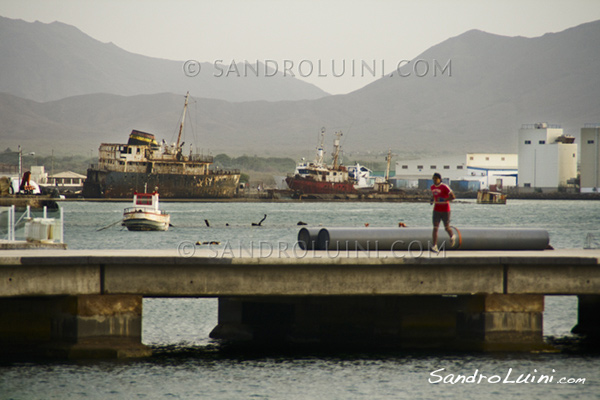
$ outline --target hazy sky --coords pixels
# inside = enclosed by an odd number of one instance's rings
[[[74,26],[101,42],[111,42],[128,51],[149,56],[182,61],[190,59],[211,63],[221,59],[226,66],[232,61],[274,60],[282,70],[284,61],[294,64],[293,73],[303,60],[308,60],[316,67],[321,60],[323,68],[321,76],[315,71],[304,79],[333,94],[350,92],[381,76],[381,60],[385,60],[385,72],[390,72],[399,61],[413,58],[433,45],[471,29],[478,29],[501,35],[533,37],[562,30],[584,23],[600,19],[600,0],[557,1],[553,0],[424,0],[414,1],[370,0],[309,0],[305,1],[245,0],[198,1],[178,0],[1,0],[0,15],[8,18],[47,22],[60,21]],[[332,77],[331,66],[332,59],[339,67],[343,62],[376,62],[377,78],[369,74],[362,79],[359,73],[352,77],[348,69],[340,78]]]

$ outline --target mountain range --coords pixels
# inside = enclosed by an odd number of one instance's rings
[[[333,96],[299,80],[281,77],[264,87],[255,80],[233,79],[229,89],[221,88],[223,96],[207,95],[207,89],[188,88],[192,96],[186,141],[202,152],[268,155],[278,154],[311,156],[321,127],[327,127],[329,134],[326,144],[330,150],[334,130],[344,131],[342,143],[347,152],[385,152],[389,148],[404,156],[420,153],[517,152],[517,131],[523,123],[546,122],[562,125],[566,133],[576,136],[585,123],[600,122],[600,75],[596,72],[600,61],[600,20],[534,38],[501,36],[472,29],[431,47],[396,71],[352,93]],[[30,23],[0,18],[0,112],[2,147],[26,145],[34,151],[53,148],[69,151],[95,151],[101,142],[123,143],[132,128],[154,133],[170,142],[176,133],[187,83],[199,78],[186,78],[181,72],[182,62],[153,59],[128,53],[111,44],[102,44],[69,25]],[[158,65],[172,65],[179,71],[157,80],[129,74],[130,69],[161,71]],[[54,82],[48,75],[62,69],[70,71]],[[28,64],[32,58],[41,66],[53,66],[51,71]],[[92,72],[80,67],[87,62],[97,66]],[[21,67],[37,73],[29,79]],[[60,51],[48,44],[61,42]],[[76,75],[82,70],[91,75]],[[167,76],[177,75],[172,82]]]
[[[203,97],[236,101],[266,100],[270,101],[312,99],[327,96],[326,92],[311,84],[290,77],[284,78],[281,72],[268,71],[265,78],[265,64],[259,63],[257,76],[251,74],[249,79],[239,79],[234,73],[226,74],[231,65],[221,66],[206,62],[189,70],[184,70],[184,61],[175,61],[148,57],[128,52],[111,43],[102,43],[85,34],[75,27],[57,21],[49,24],[38,22],[31,23],[0,17],[0,71],[0,92],[5,92],[28,99],[44,102],[85,94],[108,93],[128,96],[142,94],[194,92]],[[188,72],[199,72],[196,76]],[[256,62],[248,61],[256,67]]]

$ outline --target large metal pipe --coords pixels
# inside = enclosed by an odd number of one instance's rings
[[[319,227],[304,227],[299,230],[298,236],[298,244],[301,250],[318,250],[318,233],[323,228]]]
[[[432,236],[432,228],[343,228],[322,228],[318,233],[316,243],[312,241],[312,231],[303,232],[302,239],[305,243],[312,243],[315,250],[415,250],[426,250],[431,246]],[[456,243],[451,247],[450,238],[444,229],[440,228],[437,245],[440,249],[453,250],[542,250],[548,248],[549,242],[549,236],[547,230],[531,228],[461,228],[451,227],[456,236]],[[299,232],[299,242],[301,237]]]
[[[465,228],[459,229],[452,227],[458,234],[456,249],[473,250],[543,250],[549,248],[549,235],[546,230],[537,228]]]

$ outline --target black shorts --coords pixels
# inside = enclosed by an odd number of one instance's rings
[[[445,227],[449,227],[450,225],[450,212],[443,212],[433,210],[433,226],[436,227],[440,225],[440,221],[443,221]]]

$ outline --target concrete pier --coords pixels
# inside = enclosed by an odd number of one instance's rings
[[[0,298],[0,353],[7,355],[29,354],[35,356],[47,356],[61,358],[112,358],[141,357],[151,355],[150,350],[141,343],[142,323],[142,296],[128,295],[77,295],[69,296]]]
[[[600,295],[578,295],[578,323],[572,330],[573,333],[594,337],[596,339],[600,339]]]
[[[378,348],[439,348],[465,350],[506,351],[537,350],[550,348],[543,341],[543,323],[544,297],[540,295],[496,295],[448,296],[378,296],[227,298],[219,298],[219,324],[211,333],[211,337],[239,343],[251,343],[261,345],[285,344],[345,347],[356,346]]]
[[[377,346],[400,348],[441,348],[475,350],[526,351],[545,349],[542,327],[545,295],[577,295],[580,301],[577,331],[599,340],[600,332],[597,316],[600,312],[600,250],[494,251],[454,251],[443,254],[405,252],[344,252],[310,251],[300,256],[290,252],[272,252],[266,256],[198,249],[183,256],[176,251],[142,250],[87,251],[79,250],[16,250],[0,252],[0,348],[18,354],[31,352],[59,357],[139,357],[151,353],[141,342],[142,297],[219,297],[219,322],[211,335],[216,338],[262,345],[275,343],[335,346]]]
[[[543,324],[544,296],[538,295],[492,294],[490,295],[476,295],[463,297],[463,303],[457,315],[457,339],[459,348],[498,351],[511,351],[543,349],[549,348],[543,343]]]

